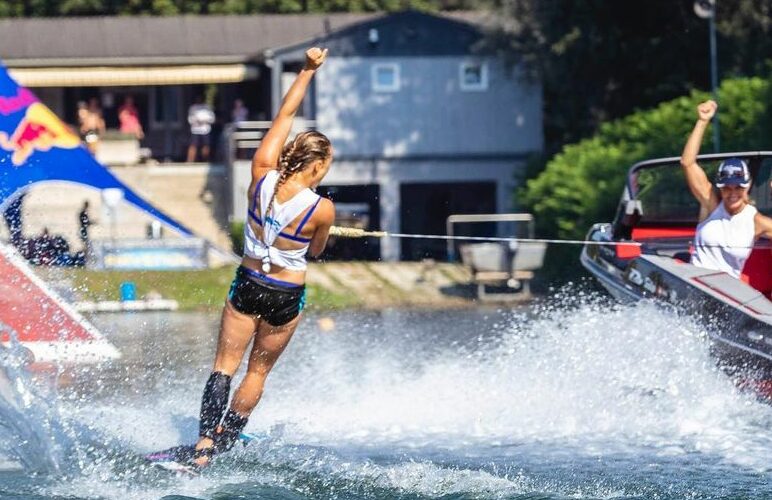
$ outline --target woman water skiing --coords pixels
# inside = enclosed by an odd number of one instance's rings
[[[331,201],[313,192],[329,170],[333,153],[331,143],[323,134],[313,131],[301,133],[285,145],[296,113],[315,73],[325,60],[328,51],[313,47],[306,52],[306,62],[287,93],[276,116],[253,158],[243,259],[237,271],[223,309],[215,359],[211,375],[205,385],[201,406],[199,436],[194,464],[205,466],[214,454],[228,449],[234,444],[261,397],[267,375],[290,340],[299,322],[305,299],[306,252],[317,257],[325,247],[335,211]],[[228,407],[231,380],[251,342],[247,370]]]

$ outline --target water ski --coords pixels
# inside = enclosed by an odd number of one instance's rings
[[[195,457],[195,445],[181,445],[164,450],[153,452],[143,456],[154,466],[172,472],[186,474],[195,476],[199,474],[201,468],[192,462]]]
[[[158,468],[172,472],[185,475],[196,476],[200,474],[203,467],[197,465],[192,461],[200,454],[195,451],[195,444],[177,446],[159,451],[149,453],[143,456],[150,464]],[[238,441],[244,446],[250,442],[258,438],[258,436],[252,434],[240,433]]]

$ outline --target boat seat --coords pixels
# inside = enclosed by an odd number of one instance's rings
[[[655,239],[682,238],[693,238],[695,233],[695,227],[688,226],[684,227],[637,227],[632,230],[632,239],[636,241]]]
[[[741,279],[759,291],[772,300],[772,248],[769,248],[769,242],[763,239],[763,248],[758,246],[753,249],[743,268],[741,275]]]
[[[695,231],[695,227],[637,227],[632,229],[632,238],[633,240],[644,244],[644,253],[652,253],[673,258],[680,261],[689,263],[692,250],[691,244]],[[618,250],[617,254],[624,253],[629,254],[626,258],[637,257],[640,253],[635,247],[629,247],[626,249],[622,247],[622,253]]]

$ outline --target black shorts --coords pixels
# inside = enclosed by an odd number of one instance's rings
[[[240,313],[253,316],[259,316],[272,326],[281,326],[291,321],[299,315],[305,304],[305,286],[293,284],[275,280],[243,266],[239,266],[236,271],[236,275],[229,292],[228,299],[234,308]]]
[[[209,147],[211,143],[210,136],[212,134],[191,134],[191,140],[190,144],[195,147],[202,147],[206,146]]]

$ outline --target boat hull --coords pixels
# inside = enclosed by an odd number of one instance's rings
[[[772,302],[755,289],[725,273],[699,268],[669,256],[644,253],[634,258],[619,258],[613,245],[595,245],[586,245],[582,253],[581,262],[616,299],[625,302],[634,302],[647,299],[655,300],[681,314],[686,314],[698,320],[715,344],[715,351],[727,360],[756,368],[772,371]],[[611,242],[608,225],[596,225],[588,236],[589,240]]]

